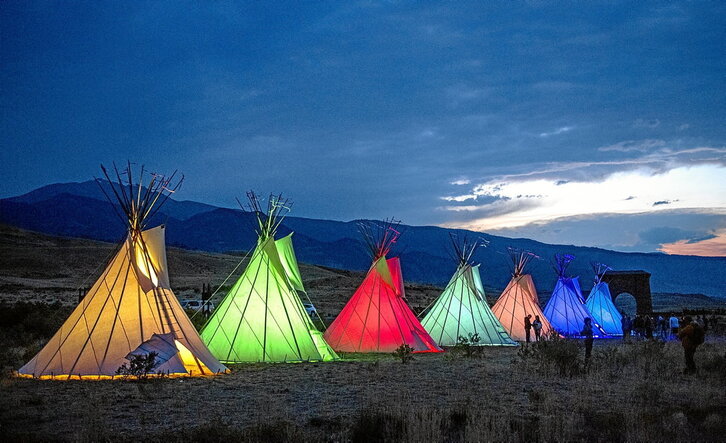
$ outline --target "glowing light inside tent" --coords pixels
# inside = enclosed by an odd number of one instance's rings
[[[227,368],[214,358],[206,347],[172,291],[165,283],[166,277],[166,256],[163,226],[142,231],[146,223],[145,218],[158,200],[177,189],[181,182],[171,185],[172,177],[165,178],[159,174],[152,174],[152,179],[143,187],[144,167],[134,186],[130,185],[132,174],[130,161],[123,173],[114,167],[118,183],[112,185],[122,188],[128,185],[131,192],[114,193],[122,210],[128,218],[128,236],[98,279],[55,334],[35,356],[18,370],[18,376],[46,379],[103,379],[115,377],[120,366],[129,362],[128,356],[137,355],[145,350],[159,349],[158,370],[165,373],[200,376],[227,372]],[[102,168],[108,181],[112,182],[107,170]],[[197,369],[189,372],[191,364]],[[129,177],[127,182],[121,176]]]
[[[145,276],[151,280],[154,285],[158,285],[159,280],[157,274],[152,265],[150,259],[143,249],[141,245],[136,245],[135,249],[136,263],[138,270]]]
[[[192,352],[187,348],[179,341],[175,340],[175,344],[178,350],[178,354],[186,370],[191,374],[200,373],[200,365],[202,370],[205,374],[211,372],[202,362],[195,358]]]
[[[604,332],[610,335],[623,335],[621,320],[622,316],[613,303],[608,284],[605,282],[600,282],[592,288],[586,302],[586,307],[592,315],[595,322],[600,325]]]

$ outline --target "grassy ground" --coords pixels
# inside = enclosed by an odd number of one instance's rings
[[[456,353],[418,355],[407,365],[388,355],[346,355],[344,361],[329,363],[240,365],[229,374],[220,377],[138,381],[39,381],[11,378],[0,379],[0,434],[15,440],[165,440],[332,441],[366,441],[599,440],[720,440],[726,431],[726,341],[711,337],[696,354],[701,373],[696,376],[681,376],[682,352],[679,343],[598,341],[589,369],[585,367],[579,342],[563,341],[546,350],[524,351],[514,348],[488,348],[470,359]]]
[[[390,355],[345,355],[343,361],[330,363],[249,365],[236,366],[231,373],[220,377],[142,381],[37,381],[10,377],[10,372],[28,361],[61,325],[76,302],[76,289],[113,250],[109,244],[75,239],[59,239],[0,226],[0,400],[0,436],[9,441],[124,441],[237,441],[515,441],[722,440],[726,432],[726,337],[710,336],[695,356],[701,372],[696,376],[681,376],[682,350],[679,343],[598,341],[591,364],[585,366],[579,341],[559,341],[545,347],[509,348],[486,348],[467,359],[462,352],[420,355],[407,365]],[[198,296],[198,287],[205,281],[219,286],[240,258],[171,249],[168,256],[174,287],[182,297]],[[301,265],[311,297],[322,314],[337,314],[364,275]],[[441,290],[437,287],[406,284],[409,303],[425,307]]]

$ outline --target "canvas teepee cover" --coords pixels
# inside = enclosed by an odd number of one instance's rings
[[[386,255],[400,233],[396,230],[398,223],[386,221],[381,224],[375,223],[363,224],[359,226],[373,258],[373,263],[362,283],[324,334],[325,338],[336,351],[345,352],[392,352],[403,344],[407,344],[417,352],[438,352],[442,351],[424,328],[406,303],[399,258],[386,259]]]
[[[468,338],[475,335],[479,338],[478,345],[502,346],[517,346],[488,306],[479,272],[479,265],[471,265],[471,259],[480,242],[469,243],[466,238],[460,243],[452,236],[454,251],[458,264],[458,268],[443,292],[436,300],[422,321],[423,326],[440,346],[453,346],[457,344],[459,337]]]
[[[258,220],[258,243],[244,272],[227,294],[201,331],[202,338],[214,356],[225,362],[278,362],[327,361],[337,359],[337,355],[328,345],[307,314],[296,290],[304,291],[290,235],[279,240],[273,238],[289,207],[289,202],[278,196],[271,196],[268,202],[267,212],[263,211],[255,194],[249,192],[250,208]]]
[[[606,335],[595,319],[584,304],[582,298],[577,277],[571,278],[566,275],[566,270],[570,262],[575,258],[571,255],[556,255],[553,267],[558,275],[558,280],[550,298],[544,309],[545,314],[556,331],[565,336],[579,336],[584,326],[584,318],[592,318],[594,336],[598,337]]]
[[[147,186],[133,185],[130,164],[127,184],[121,178],[121,173],[116,170],[119,185],[111,187],[119,201],[128,224],[128,236],[96,282],[57,332],[36,356],[18,371],[19,375],[43,378],[102,378],[114,376],[118,368],[128,362],[127,357],[153,349],[158,354],[157,365],[152,372],[174,375],[207,375],[228,371],[207,349],[170,288],[167,267],[163,226],[143,231],[146,222],[169,195],[166,191],[175,191],[181,182],[172,188],[170,184],[173,176],[165,179],[155,174]]]
[[[593,264],[593,269],[595,272],[595,284],[588,296],[586,303],[586,307],[592,315],[595,322],[599,324],[607,335],[622,335],[622,316],[612,301],[612,297],[607,283],[602,281],[603,276],[610,268],[601,264]]]
[[[526,335],[524,325],[524,320],[527,315],[531,315],[531,321],[534,321],[537,315],[542,323],[541,335],[546,338],[551,334],[552,328],[548,320],[542,311],[537,299],[537,293],[532,279],[529,274],[524,274],[525,268],[534,255],[525,251],[509,249],[509,255],[512,262],[512,278],[492,308],[492,311],[502,324],[513,340],[526,341]],[[533,329],[531,335],[531,341],[535,338]]]

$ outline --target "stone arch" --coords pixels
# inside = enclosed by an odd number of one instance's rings
[[[633,296],[636,301],[636,310],[637,314],[649,314],[653,312],[652,298],[650,284],[650,273],[640,270],[632,271],[609,271],[604,275],[602,280],[608,284],[613,302],[622,293],[627,293]]]

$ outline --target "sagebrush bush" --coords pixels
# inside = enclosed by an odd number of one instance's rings
[[[521,346],[518,352],[519,358],[527,364],[535,366],[538,371],[545,373],[549,372],[564,376],[570,377],[582,374],[584,370],[581,347],[578,341],[562,338],[556,334],[552,334],[547,340],[531,343],[529,345]]]
[[[132,356],[130,360],[122,365],[116,370],[116,374],[126,377],[132,377],[139,380],[145,380],[157,364],[157,359],[158,353],[154,352],[149,352],[151,353]]]
[[[632,342],[622,343],[617,346],[612,346],[595,350],[593,354],[593,359],[591,367],[601,374],[614,378],[619,377],[626,368],[635,371],[643,376],[661,373],[665,362],[669,360],[666,350],[666,343],[658,340],[648,340],[646,341]]]
[[[395,350],[392,354],[398,358],[400,358],[402,363],[406,364],[415,359],[412,354],[414,350],[412,347],[404,343]]]
[[[468,336],[459,336],[456,345],[451,348],[452,355],[461,356],[468,358],[481,356],[483,352],[483,347],[479,346],[481,340],[479,334],[475,333],[469,333]]]

